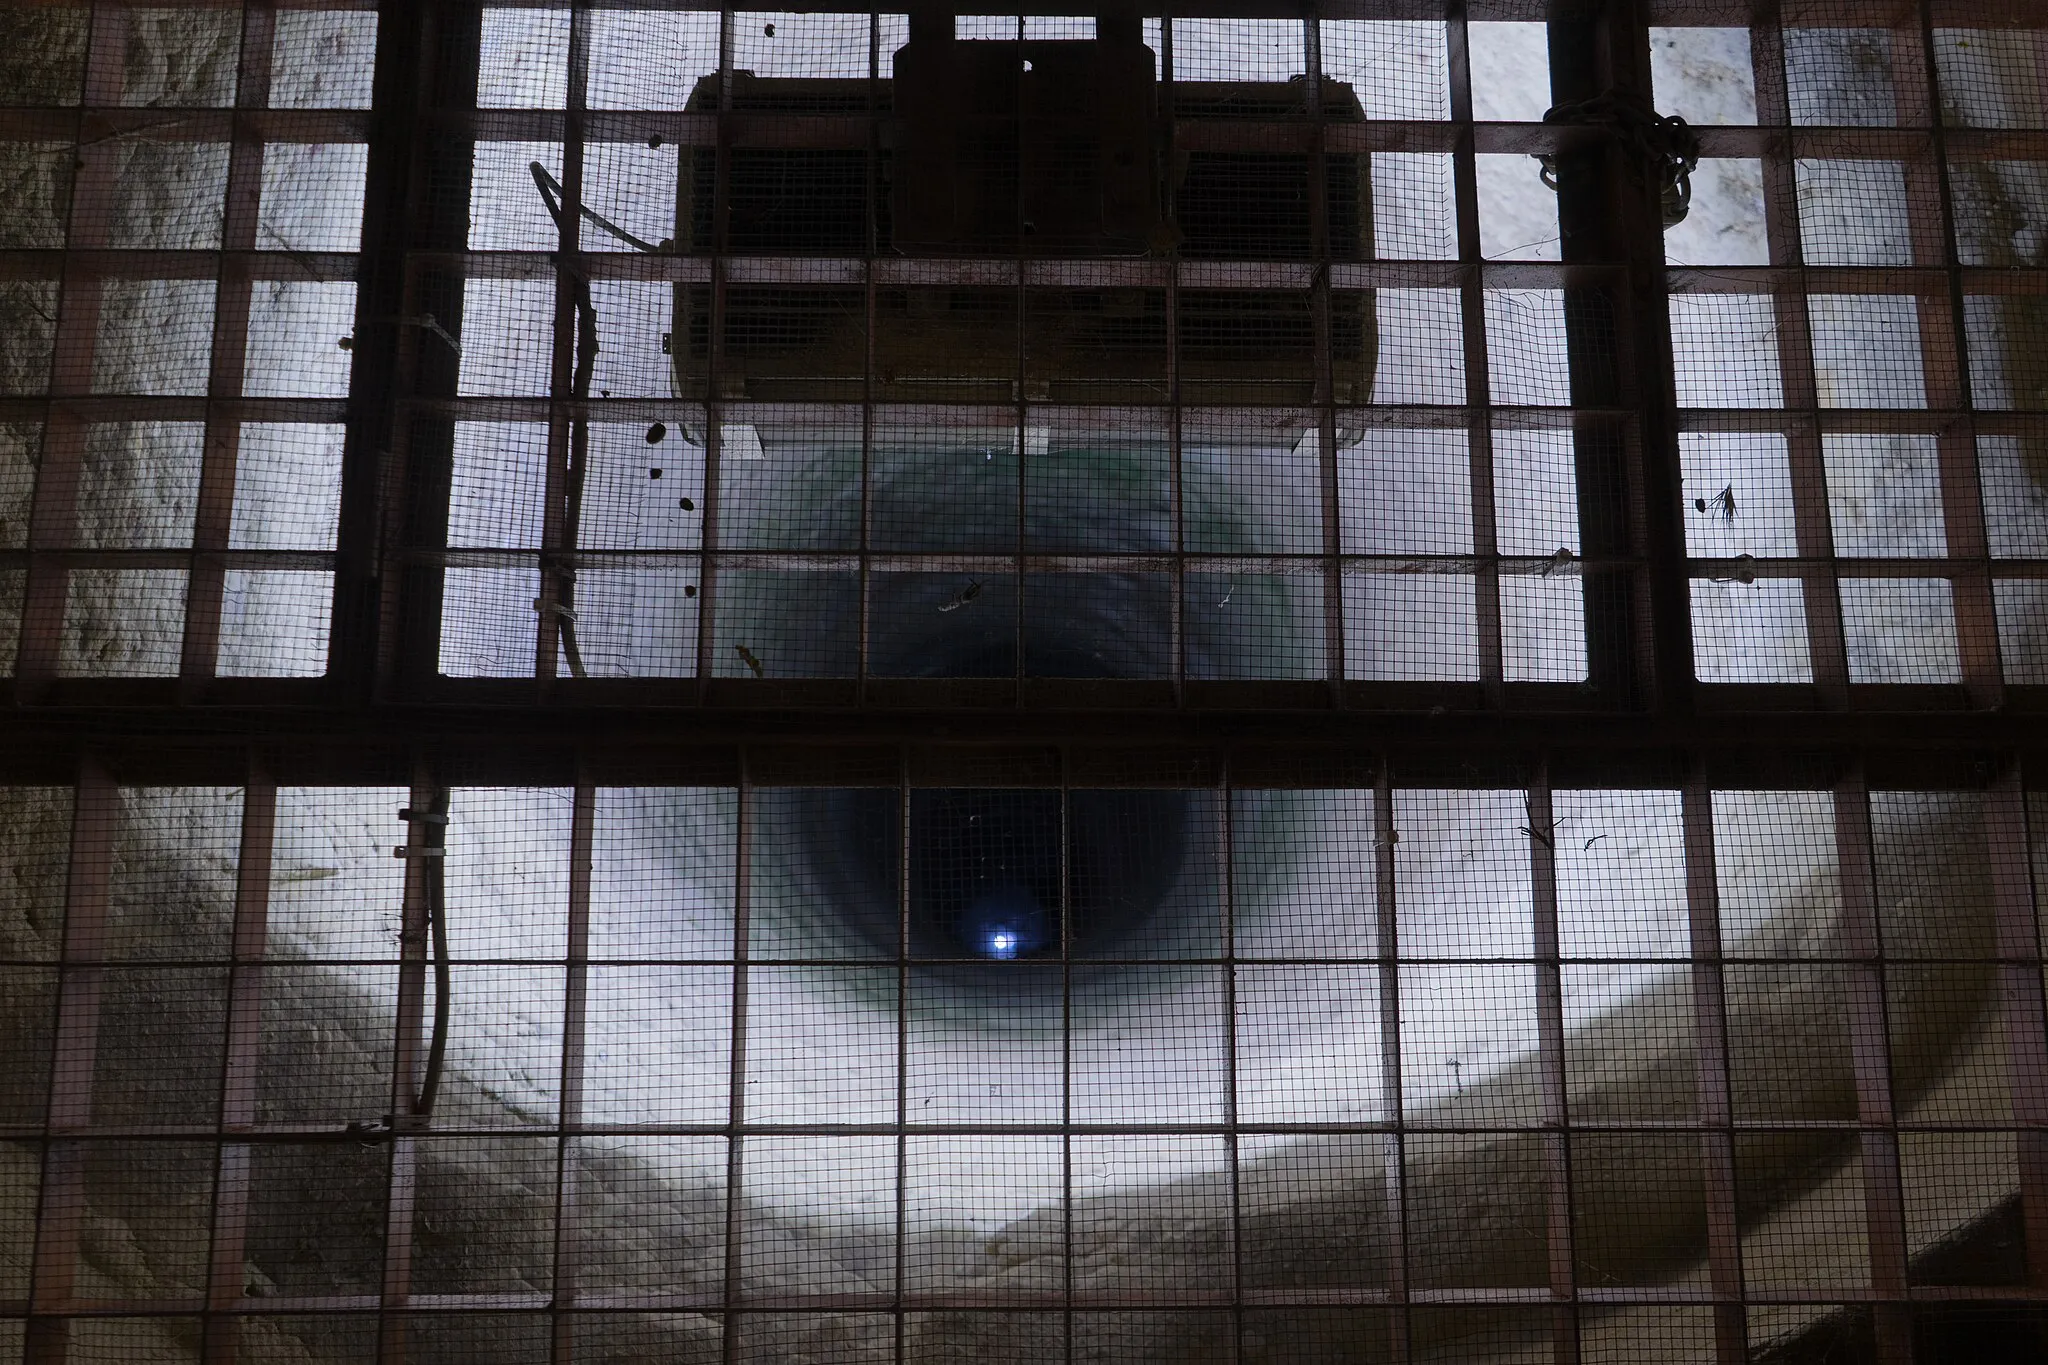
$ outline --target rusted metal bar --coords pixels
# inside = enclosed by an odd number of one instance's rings
[[[1698,1120],[1701,1136],[1702,1182],[1705,1197],[1707,1262],[1715,1306],[1715,1358],[1718,1365],[1743,1365],[1749,1359],[1736,1183],[1728,1035],[1711,786],[1703,765],[1695,762],[1686,777],[1681,797],[1696,1058],[1698,1069]]]
[[[267,949],[267,921],[276,819],[276,784],[253,756],[243,795],[228,993],[228,1007],[219,1123],[222,1139],[254,1129],[257,1119],[258,1077],[262,1059],[262,1011]],[[231,1311],[245,1298],[245,1259],[250,1197],[251,1145],[224,1139],[218,1149],[202,1357],[210,1365],[228,1365],[237,1358],[241,1335],[239,1319]]]
[[[1576,1270],[1572,1218],[1573,1199],[1569,1144],[1570,1132],[1563,1015],[1556,848],[1557,827],[1548,767],[1540,766],[1525,793],[1532,916],[1532,954],[1536,996],[1537,1052],[1541,1073],[1541,1117],[1546,1187],[1546,1236],[1550,1298],[1556,1306],[1552,1343],[1555,1365],[1577,1365],[1578,1327],[1576,1312]]]
[[[229,548],[242,423],[219,409],[241,397],[248,354],[248,331],[255,287],[243,267],[246,255],[257,247],[265,147],[261,132],[243,118],[233,124],[217,277],[208,386],[208,403],[179,672],[183,696],[198,698],[216,672],[226,570],[214,553]],[[247,4],[243,11],[236,102],[237,110],[259,109],[269,103],[271,64],[275,40],[275,11],[263,4]]]
[[[877,281],[890,286],[1011,287],[1022,277],[1034,289],[1164,288],[1171,261],[1031,258],[888,257],[874,262]],[[133,279],[214,279],[223,253],[211,250],[87,247],[65,255],[61,262],[89,281]],[[866,261],[860,256],[785,257],[734,255],[727,258],[727,282],[825,289],[858,289],[865,281]],[[1180,262],[1184,287],[1226,292],[1269,292],[1309,289],[1318,267],[1309,261],[1254,259],[1192,260]],[[465,278],[539,281],[553,278],[555,252],[533,250],[471,251],[452,244],[413,253],[414,266],[461,273]],[[254,280],[348,282],[359,268],[356,252],[247,249],[230,252],[235,268]],[[592,281],[708,283],[710,270],[706,255],[593,250],[581,264]],[[1337,288],[1449,288],[1466,275],[1456,260],[1339,260],[1330,263],[1330,278]],[[1942,287],[1943,272],[1911,267],[1829,266],[1812,268],[1816,292],[1912,294]],[[1612,263],[1561,264],[1539,261],[1485,261],[1480,268],[1487,284],[1500,288],[1557,289],[1569,282],[1624,281],[1626,271]],[[1675,269],[1670,276],[1678,293],[1758,292],[1789,277],[1768,265]],[[49,251],[0,249],[0,279],[55,281],[65,276]],[[1973,292],[2039,294],[2045,286],[1982,267],[1968,267],[1963,278]]]
[[[780,784],[828,781],[850,755],[897,744],[1005,751],[1069,742],[1077,752],[1139,750],[1205,760],[1227,744],[1240,772],[1255,764],[1264,785],[1287,785],[1288,767],[1381,748],[1494,774],[1510,756],[1546,749],[1608,785],[1632,785],[1641,771],[1667,768],[1674,751],[1695,751],[1723,771],[1793,771],[1854,750],[1896,786],[1966,783],[1981,754],[2005,749],[2048,750],[2048,715],[2010,709],[1994,716],[1965,707],[1959,695],[1933,706],[1821,712],[1800,688],[1741,689],[1742,706],[1702,712],[1679,723],[1577,707],[1572,684],[1519,684],[1511,692],[1516,711],[1490,712],[1473,684],[1356,684],[1360,702],[1340,715],[1306,714],[1299,691],[1286,683],[1217,684],[1211,706],[1156,706],[1163,684],[1047,686],[1039,706],[960,705],[946,680],[913,681],[891,698],[901,705],[853,714],[835,685],[737,688],[721,705],[691,710],[686,680],[591,688],[586,707],[530,707],[530,688],[496,688],[488,681],[449,690],[444,706],[308,721],[284,708],[307,695],[301,682],[265,693],[266,704],[186,713],[158,694],[146,706],[119,692],[120,708],[38,713],[36,725],[0,730],[0,762],[21,776],[63,774],[89,748],[117,751],[170,781],[235,781],[252,728],[261,728],[271,760],[324,781],[388,782],[405,771],[407,745],[427,746],[503,782],[573,781],[569,725],[607,771],[661,781],[664,767],[730,774],[736,744],[767,744],[792,756]],[[531,737],[508,747],[507,733]]]
[[[1032,607],[1032,581],[1024,571],[1023,555],[1030,546],[1029,521],[1033,493],[1030,462],[1031,336],[1031,280],[1024,232],[1024,177],[1018,176],[1012,210],[1016,244],[1015,347],[1012,414],[1017,454],[1015,540],[1017,589],[1012,619],[1013,695],[1022,700],[1029,663],[1027,656],[1027,619]],[[911,22],[935,34],[948,21],[941,11],[921,11]],[[1024,84],[1019,81],[1012,109],[1021,141],[1026,124]],[[1069,1214],[1065,1262],[1070,1292],[1072,1272],[1071,1218]],[[1069,1312],[1063,1317],[1065,1350],[1072,1357],[1072,1320]],[[1063,931],[1062,964],[1063,981],[1069,974],[1066,937]],[[1066,818],[1065,771],[1062,767],[1062,829]],[[1018,41],[1023,40],[1024,22],[1020,11],[1015,30]],[[1071,1014],[1063,1015],[1063,1036],[1071,1027]],[[1066,834],[1062,834],[1062,865],[1065,869]],[[1063,1083],[1070,1083],[1071,1074],[1063,1074]],[[1066,1197],[1071,1200],[1071,1187],[1068,1183]]]
[[[1345,694],[1342,686],[1346,672],[1342,563],[1343,535],[1335,405],[1336,398],[1330,265],[1332,253],[1328,196],[1328,159],[1324,149],[1326,124],[1323,89],[1321,22],[1313,14],[1303,22],[1308,107],[1311,123],[1308,148],[1309,252],[1315,264],[1309,294],[1314,351],[1313,398],[1318,446],[1320,528],[1323,552],[1322,621],[1325,678],[1329,681],[1333,705],[1341,705]]]
[[[1646,307],[1662,307],[1661,288],[1632,290],[1614,280],[1576,277],[1571,270],[1625,261],[1653,277],[1662,260],[1661,233],[1652,228],[1649,167],[1626,164],[1626,153],[1614,141],[1562,147],[1553,159],[1562,260],[1568,271],[1562,296],[1571,403],[1576,408],[1618,408],[1642,398],[1629,359],[1639,344],[1628,300],[1633,292]],[[1589,557],[1630,556],[1639,542],[1631,506],[1641,482],[1630,477],[1629,443],[1621,426],[1584,418],[1573,425],[1574,476],[1578,529],[1577,551]],[[1642,53],[1616,51],[1625,0],[1613,0],[1601,10],[1553,20],[1548,25],[1551,95],[1558,107],[1612,96],[1648,98],[1647,35],[1641,41]],[[1644,670],[1637,641],[1639,589],[1632,569],[1581,569],[1586,678],[1590,688],[1613,707],[1640,705]],[[1657,434],[1648,458],[1675,465],[1676,442],[1667,411],[1638,407],[1639,435]],[[1689,664],[1689,622],[1682,642],[1664,641],[1676,664]],[[1678,622],[1658,622],[1676,631]]]
[[[707,696],[716,673],[719,534],[723,501],[721,483],[725,389],[728,258],[731,253],[729,188],[733,148],[734,13],[729,5],[720,11],[718,110],[709,259],[709,308],[703,400],[705,407],[703,513],[701,523],[696,670],[696,692],[701,699]],[[734,1325],[729,1318],[724,1329],[728,1356],[738,1348]],[[675,241],[682,243],[687,225],[678,218]]]
[[[586,1059],[590,920],[597,793],[585,775],[573,788],[567,906],[563,1043],[560,1071],[554,1234],[554,1273],[551,1324],[551,1359],[557,1365],[568,1365],[575,1357],[574,1319],[567,1310],[577,1307],[580,1294],[580,1146],[573,1135],[583,1127]]]
[[[908,1154],[911,1005],[912,803],[912,772],[907,754],[898,771],[896,873],[896,1006],[895,1183],[892,1282],[893,1351],[897,1365],[907,1365],[908,1349],[907,1301],[911,1293],[909,1255],[909,1169]]]
[[[73,1129],[69,1135],[101,1141],[185,1143],[217,1136],[217,1128],[195,1124],[147,1126],[114,1123]],[[754,1137],[840,1136],[845,1137],[893,1137],[900,1129],[893,1121],[878,1123],[747,1123],[743,1131]],[[571,1135],[597,1137],[650,1136],[701,1137],[726,1135],[730,1125],[720,1122],[661,1124],[583,1124]],[[320,1142],[359,1144],[365,1139],[359,1132],[338,1132],[332,1125],[278,1124],[261,1126],[246,1135],[250,1145]],[[1240,1135],[1325,1135],[1394,1132],[1391,1121],[1361,1120],[1329,1123],[1239,1123]],[[916,1133],[937,1136],[1008,1134],[1056,1136],[1062,1131],[1058,1123],[920,1123],[909,1126]],[[1086,1124],[1087,1133],[1106,1136],[1173,1135],[1223,1138],[1227,1128],[1221,1121],[1200,1123]],[[1697,1122],[1688,1119],[1591,1121],[1573,1124],[1574,1132],[1696,1134]],[[1757,1121],[1733,1124],[1735,1132],[1815,1131],[1854,1134],[1858,1128],[1855,1120]],[[1213,958],[1089,959],[1107,966],[1215,966]],[[1409,1124],[1415,1130],[1436,1133],[1489,1133],[1501,1131],[1498,1122]],[[437,1136],[464,1138],[503,1136],[504,1128],[449,1126],[435,1128]],[[1975,1123],[1901,1123],[1900,1131],[1940,1133],[1975,1129]],[[693,959],[622,959],[620,966],[683,966],[728,965]],[[823,967],[873,966],[874,959],[807,959],[805,964]],[[33,1139],[42,1132],[37,1126],[9,1126],[0,1130],[6,1140]],[[1328,959],[1260,958],[1261,965],[1326,966]],[[1463,965],[1527,966],[1527,959],[1481,958],[1457,960]],[[971,966],[982,958],[920,959]],[[1823,1297],[1830,1302],[1840,1301],[1841,1292],[1830,1288]],[[1711,1299],[1711,1290],[1695,1292]]]
[[[1237,1035],[1241,1022],[1238,1008],[1236,882],[1236,796],[1226,767],[1217,797],[1217,819],[1213,831],[1217,846],[1217,863],[1221,870],[1220,942],[1223,960],[1224,1078],[1223,1138],[1228,1182],[1230,1285],[1230,1361],[1242,1359],[1246,1346],[1244,1309],[1246,1282],[1240,1131],[1240,1084]]]
[[[1842,946],[1853,962],[1846,968],[1848,1023],[1860,1135],[1859,1165],[1863,1189],[1872,1306],[1880,1365],[1912,1365],[1911,1321],[1905,1304],[1908,1283],[1904,1208],[1898,1154],[1897,1115],[1891,1083],[1888,1013],[1869,787],[1860,764],[1853,761],[1835,790],[1835,832],[1842,902]]]
[[[371,185],[387,208],[397,209],[389,237],[366,214],[365,230],[378,236],[365,264],[383,299],[398,293],[397,312],[370,314],[368,295],[358,295],[357,368],[376,387],[389,383],[391,419],[367,408],[352,424],[344,481],[344,504],[370,520],[357,527],[350,566],[375,564],[374,581],[357,581],[353,590],[382,599],[375,673],[366,682],[369,693],[387,695],[429,688],[438,674],[445,574],[437,567],[407,565],[396,551],[446,547],[456,419],[433,406],[460,393],[460,344],[466,307],[466,274],[434,256],[467,249],[475,146],[463,137],[424,137],[417,127],[386,130],[389,140],[372,142]],[[400,89],[379,92],[416,121],[435,109],[469,110],[476,106],[482,7],[447,2],[422,5],[388,0],[379,17],[379,66]],[[398,324],[425,314],[455,340],[453,348],[423,327]],[[548,398],[535,399],[545,421]],[[338,639],[330,658],[343,661]],[[388,433],[388,446],[371,444]]]
[[[1934,89],[1935,37],[1932,7],[1921,3],[1910,30],[1893,32],[1893,78],[1902,123],[1924,124],[1932,130],[1925,152],[1904,160],[1912,256],[1916,264],[1942,267],[1947,278],[1942,292],[1918,298],[1927,405],[1935,410],[1970,408],[1970,355],[1964,328],[1965,304],[1958,249],[1959,239],[1949,168],[1948,132],[1938,92]],[[1937,432],[1946,556],[1961,569],[1950,580],[1963,684],[1974,705],[1989,709],[2005,704],[1974,424],[1966,413]]]
[[[1074,769],[1070,751],[1063,745],[1059,750],[1057,774],[1060,803],[1060,882],[1061,1048],[1060,1081],[1061,1176],[1060,1192],[1061,1248],[1059,1301],[1062,1317],[1062,1359],[1074,1361],[1075,1313],[1080,1297],[1077,1292],[1075,1206],[1079,1198],[1075,1178],[1074,1137],[1074,1087],[1073,888],[1071,781]]]
[[[1632,612],[1625,601],[1611,604],[1608,610],[1630,619],[1625,633],[1633,633],[1640,701],[1665,712],[1685,713],[1693,706],[1695,664],[1692,641],[1681,459],[1661,199],[1651,175],[1647,185],[1635,186],[1625,167],[1619,183],[1609,183],[1610,194],[1619,201],[1615,231],[1630,270],[1622,309],[1628,336],[1617,340],[1623,377],[1636,402],[1637,436],[1631,469],[1624,465],[1624,510],[1610,520],[1606,553],[1639,549],[1647,562],[1647,578],[1637,591],[1638,606]],[[1656,94],[1650,66],[1651,37],[1645,0],[1611,0],[1605,38],[1614,86],[1650,103]],[[1603,552],[1590,543],[1581,548],[1589,556]],[[1611,575],[1616,582],[1629,581],[1624,571]]]
[[[1788,283],[1772,290],[1776,329],[1797,545],[1802,558],[1832,559],[1834,550],[1820,435],[1813,416],[1819,402],[1804,288]],[[1826,705],[1846,706],[1848,671],[1839,594],[1832,572],[1822,569],[1805,578],[1803,597],[1813,687]],[[1768,143],[1763,158],[1766,233],[1771,264],[1776,267],[1798,269],[1804,267],[1795,165],[1784,141]],[[1752,66],[1759,124],[1775,130],[1788,128],[1791,122],[1780,8],[1776,0],[1764,0],[1751,24]]]
[[[738,1360],[741,1344],[738,1310],[744,1302],[745,1231],[744,1174],[745,1079],[748,1062],[747,1042],[748,966],[750,957],[753,817],[755,796],[745,750],[740,755],[734,829],[734,914],[730,1046],[727,1112],[727,1156],[724,1196],[721,1357],[729,1365]]]
[[[2020,761],[2008,755],[1986,796],[1986,843],[1993,892],[2011,1115],[2016,1128],[2017,1164],[2029,1286],[2048,1292],[2048,1180],[2048,1002],[2044,1002],[2041,929],[2031,852],[2032,830]]]
[[[112,779],[98,762],[87,758],[76,768],[56,1022],[45,1124],[47,1136],[36,1225],[24,1359],[30,1365],[61,1365],[68,1355],[71,1322],[63,1315],[76,1296],[87,1210],[85,1171],[88,1144],[67,1136],[91,1125],[101,1002],[104,995],[113,847],[120,820],[120,799]]]
[[[95,110],[120,103],[125,86],[129,24],[126,5],[101,0],[92,7],[81,104],[69,132],[75,158],[66,239],[66,265],[60,288],[47,393],[53,399],[92,393],[101,308],[101,282],[78,264],[74,253],[106,244],[122,147],[93,135]],[[30,565],[23,606],[14,687],[17,702],[39,700],[60,668],[70,575],[63,565],[36,558],[35,551],[68,549],[76,536],[75,515],[89,431],[52,403],[45,420],[29,533]]]
[[[880,111],[880,16],[871,12],[868,27],[868,74],[862,91],[866,106],[863,221],[865,258],[861,263],[863,334],[858,543],[859,548],[856,664],[859,703],[867,704],[873,637],[873,571],[876,388],[879,378],[879,289],[877,259],[881,250],[880,207],[884,186],[882,162],[882,121]],[[902,1356],[903,1315],[896,1313],[898,1356]]]
[[[356,259],[353,253],[330,251],[262,250],[249,246],[233,249],[213,249],[91,245],[90,237],[87,243],[65,253],[31,249],[0,250],[0,279],[57,282],[69,277],[96,284],[125,280],[215,280],[225,268],[252,280],[345,281],[354,278]],[[241,124],[238,136],[256,140],[259,121],[252,117]]]
[[[542,396],[448,396],[408,402],[409,412],[441,419],[541,423],[547,419],[549,399]],[[744,402],[733,398],[724,404],[724,419],[733,423],[773,423],[853,426],[859,422],[859,403]],[[1381,429],[1448,429],[1464,424],[1463,406],[1388,404],[1346,409],[1346,421]],[[1096,429],[1122,424],[1158,423],[1162,404],[1075,405],[1038,402],[1033,409],[1049,421]],[[1822,419],[1829,430],[1925,431],[1945,416],[1922,409],[1897,410],[1830,411]],[[1589,417],[1626,419],[1626,408],[1577,409],[1568,406],[1496,407],[1494,417],[1503,429],[1560,429]],[[891,424],[983,425],[986,402],[876,404]],[[600,421],[647,421],[694,409],[695,405],[666,398],[596,398],[569,407]],[[1188,418],[1213,425],[1234,419],[1250,429],[1271,429],[1281,415],[1301,410],[1292,404],[1188,404]],[[1780,414],[1697,408],[1686,413],[1689,426],[1775,429],[1787,419]],[[145,405],[151,417],[177,411],[174,400],[155,400]],[[307,406],[299,410],[314,420],[330,415],[332,409]],[[2029,418],[2015,414],[1998,419],[2009,426],[2029,426]],[[281,417],[296,416],[290,408],[270,408]]]
[[[1410,1285],[1408,1272],[1405,1163],[1406,1152],[1404,1082],[1402,1062],[1398,917],[1399,907],[1396,849],[1398,835],[1390,764],[1381,756],[1375,777],[1373,799],[1375,910],[1374,936],[1379,990],[1380,1059],[1384,1116],[1390,1126],[1385,1167],[1388,1284],[1385,1291],[1390,1305],[1388,1352],[1390,1365],[1406,1365],[1410,1354]]]
[[[1170,619],[1173,648],[1173,672],[1176,705],[1186,705],[1188,660],[1185,617],[1187,601],[1184,444],[1187,429],[1182,386],[1181,289],[1189,266],[1176,251],[1166,263],[1162,277],[1169,459],[1172,568]],[[1173,116],[1175,93],[1173,18],[1169,14],[1160,20],[1159,80],[1156,113],[1159,130],[1157,140],[1161,165],[1171,170],[1179,153],[1178,122]],[[1163,196],[1162,209],[1177,232],[1177,204],[1171,195]]]
[[[1452,121],[1461,129],[1453,160],[1458,260],[1465,271],[1460,288],[1464,392],[1466,407],[1473,552],[1478,562],[1474,574],[1475,622],[1479,684],[1490,707],[1504,704],[1503,644],[1491,416],[1492,401],[1478,213],[1475,150],[1467,129],[1473,112],[1466,4],[1453,0],[1447,18],[1449,104]]]
[[[233,110],[182,108],[171,111],[150,107],[93,107],[94,136],[108,140],[146,135],[152,142],[179,144],[226,143],[240,119]],[[363,141],[369,117],[364,110],[251,109],[252,121],[266,141],[308,144]],[[76,124],[74,111],[64,108],[13,107],[0,112],[0,139],[15,141],[59,141],[68,139]]]
[[[85,422],[145,421],[188,422],[205,420],[207,400],[202,397],[169,398],[116,395],[75,395],[46,405],[44,399],[0,399],[0,421],[38,421],[45,411],[58,411],[72,419]],[[243,422],[332,424],[344,418],[346,400],[315,398],[245,398],[222,407]]]
[[[426,848],[443,843],[443,834],[421,819],[406,819],[404,894],[401,916],[391,1104],[386,1123],[390,1133],[380,1305],[379,1365],[402,1365],[406,1357],[406,1322],[412,1288],[419,1167],[419,1097],[428,1051],[425,1029],[428,970],[430,905]],[[421,763],[416,766],[407,812],[430,812],[436,807],[440,789],[435,776]]]
[[[276,823],[277,787],[259,758],[252,757],[243,799],[233,931],[228,1035],[220,1122],[224,1133],[251,1129],[257,1122],[257,1068],[260,1062],[263,965],[267,955],[267,919]]]

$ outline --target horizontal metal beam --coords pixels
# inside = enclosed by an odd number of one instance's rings
[[[1060,781],[1114,785],[1207,786],[1227,767],[1238,786],[1366,786],[1386,761],[1400,782],[1460,786],[1519,785],[1539,760],[1548,760],[1555,785],[1680,786],[1690,755],[1719,785],[1825,787],[1851,754],[1865,755],[1873,787],[1977,787],[1993,781],[2002,755],[2048,752],[2048,706],[2031,714],[1925,713],[1906,724],[1897,712],[1696,715],[1681,723],[1639,715],[1338,713],[947,710],[621,709],[569,714],[519,707],[381,710],[351,716],[284,709],[60,711],[0,723],[0,782],[70,783],[80,755],[91,754],[125,783],[240,783],[253,749],[280,785],[404,783],[421,756],[458,783],[572,783],[580,762],[602,784],[728,784],[736,780],[741,750],[762,785],[896,785],[905,769],[919,785],[1056,785]]]

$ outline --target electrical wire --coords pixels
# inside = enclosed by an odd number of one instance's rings
[[[535,179],[547,207],[559,230],[563,225],[563,208],[565,193],[562,185],[538,162],[531,162],[529,168]],[[632,234],[588,207],[578,204],[577,209],[580,216],[604,229],[619,240],[644,252],[655,253],[663,249],[659,244],[651,243]]]
[[[429,934],[435,992],[431,1032],[420,1085],[406,1114],[389,1113],[380,1120],[360,1120],[347,1123],[344,1134],[367,1143],[388,1141],[402,1130],[421,1130],[430,1126],[445,1066],[452,1011],[451,956],[446,924],[445,857],[450,792],[444,787],[434,787],[424,808],[401,808],[398,817],[419,833],[394,849],[395,854],[418,862],[425,924]]]

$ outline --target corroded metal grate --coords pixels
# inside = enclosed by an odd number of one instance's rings
[[[1,18],[0,591],[16,709],[0,736],[0,1354],[34,1361],[779,1360],[1884,1361],[2039,1353],[2048,1231],[2048,1022],[2035,891],[2044,554],[2039,292],[2048,264],[2048,49],[2035,16],[1967,3],[1365,5],[1093,17],[291,2],[27,7]],[[1656,133],[1643,111],[1685,117],[1700,153],[1686,184],[1658,182]]]

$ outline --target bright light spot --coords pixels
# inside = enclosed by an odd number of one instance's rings
[[[1015,931],[1005,930],[997,930],[989,935],[986,942],[988,954],[993,957],[1006,960],[1016,957],[1020,944],[1019,936]]]

